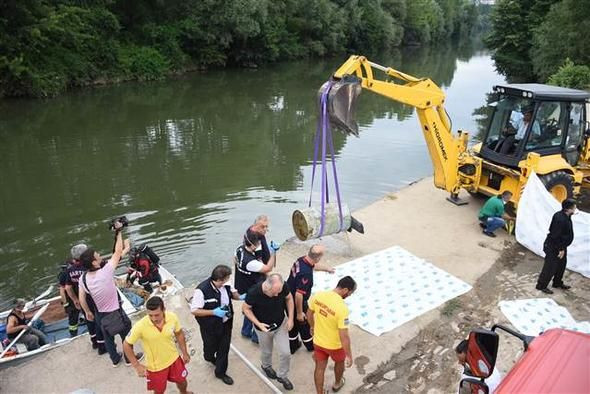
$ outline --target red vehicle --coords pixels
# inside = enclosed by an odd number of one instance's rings
[[[494,394],[533,393],[537,394],[546,393],[590,393],[590,335],[563,329],[550,329],[536,337],[526,336],[500,325],[494,325],[491,330],[477,329],[470,333],[467,357],[466,361],[474,377],[461,380],[459,393],[480,394],[488,394],[489,390],[485,382],[486,378],[490,376],[495,365],[499,341],[496,329],[501,329],[517,337],[523,341],[525,351],[523,355],[504,378],[501,383],[495,390]]]

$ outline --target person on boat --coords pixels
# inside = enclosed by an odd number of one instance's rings
[[[28,326],[29,320],[25,317],[24,309],[27,302],[23,299],[20,298],[15,300],[14,306],[7,318],[6,330],[8,339],[12,342],[24,329],[25,333],[18,339],[17,343],[21,343],[25,345],[28,351],[34,350],[50,342],[47,336],[41,331],[35,328]]]
[[[231,268],[225,265],[218,265],[213,270],[210,277],[199,284],[195,290],[191,304],[191,311],[199,324],[203,345],[203,355],[205,360],[215,365],[215,376],[229,386],[233,384],[233,379],[227,375],[228,363],[228,356],[230,348],[234,312],[232,303],[232,299],[236,300],[240,299],[239,293],[228,283],[231,275]]]
[[[114,252],[106,264],[101,268],[102,259],[99,253],[90,248],[83,252],[79,259],[87,270],[80,278],[80,303],[85,312],[88,319],[96,322],[97,326],[101,328],[105,341],[106,349],[114,366],[118,366],[124,357],[122,353],[118,352],[114,339],[115,335],[120,335],[123,342],[131,328],[131,322],[122,308],[114,278],[115,271],[121,259],[130,249],[129,240],[123,241],[121,230],[123,226],[121,222],[115,220],[114,224],[115,234],[115,241]],[[92,312],[88,304],[87,294],[91,296],[96,306],[96,314]],[[129,365],[129,361],[125,356],[125,363]],[[138,358],[144,356],[140,354]]]
[[[257,257],[255,253],[261,244],[261,234],[249,227],[244,236],[242,245],[238,247],[235,253],[234,259],[236,267],[235,282],[235,288],[241,295],[246,293],[249,289],[265,279],[267,273],[273,270],[273,260],[269,260],[266,264]],[[243,325],[241,331],[241,335],[252,340],[254,343],[258,343],[258,337],[250,320],[244,316]]]
[[[160,273],[159,272],[159,261],[160,259],[150,247],[146,244],[143,244],[136,247],[135,246],[131,248],[129,261],[130,261],[130,268],[128,269],[127,282],[134,283],[136,279],[140,285],[143,286],[144,290],[152,294],[153,289],[151,284],[156,282],[161,286],[163,281]]]
[[[87,319],[81,307],[79,299],[79,280],[82,274],[87,270],[81,262],[79,257],[89,248],[84,244],[76,244],[71,249],[71,260],[68,261],[65,269],[61,272],[59,280],[60,288],[64,287],[66,300],[64,304],[64,307],[68,316],[68,320],[70,337],[74,337],[78,335],[78,327],[80,312],[84,314],[93,349],[97,349],[99,355],[106,353],[105,342],[101,330],[97,330],[95,322]],[[89,303],[90,309],[94,309],[93,301],[91,297],[87,297],[87,303]]]

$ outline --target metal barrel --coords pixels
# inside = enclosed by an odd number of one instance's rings
[[[293,229],[298,239],[304,241],[320,237],[321,217],[320,209],[313,207],[293,211],[292,220]],[[350,210],[346,204],[342,204],[342,216],[343,222],[341,227],[339,209],[337,203],[330,203],[325,206],[325,222],[322,236],[334,234],[348,230],[351,226],[352,220]]]

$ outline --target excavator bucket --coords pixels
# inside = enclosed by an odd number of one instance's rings
[[[327,82],[319,89],[319,100],[328,88],[329,90],[327,100],[327,108],[331,125],[341,130],[346,134],[352,134],[358,137],[358,125],[356,121],[356,101],[362,90],[361,84],[361,80],[355,76],[348,75],[341,79]]]

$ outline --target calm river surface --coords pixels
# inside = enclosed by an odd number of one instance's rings
[[[108,254],[112,246],[112,234],[106,229],[109,218],[124,214],[132,221],[127,233],[134,242],[148,242],[161,257],[166,267],[188,285],[204,278],[215,264],[230,262],[243,233],[257,215],[264,213],[271,217],[271,239],[281,242],[293,235],[290,221],[291,211],[304,205],[309,193],[316,115],[316,90],[344,60],[346,56],[322,61],[286,63],[255,70],[229,70],[187,75],[179,79],[147,84],[129,84],[79,91],[51,100],[0,100],[0,308],[8,308],[14,296],[35,296],[56,280],[59,265],[68,257],[70,245],[83,241]],[[364,91],[359,100],[358,120],[361,127],[360,138],[334,134],[342,196],[352,209],[358,209],[415,180],[432,174],[431,164],[415,113],[411,109]],[[472,111],[483,104],[492,85],[505,81],[495,71],[489,54],[469,47],[409,49],[371,60],[414,75],[430,77],[447,92],[447,109],[453,121],[453,129],[477,131]]]

